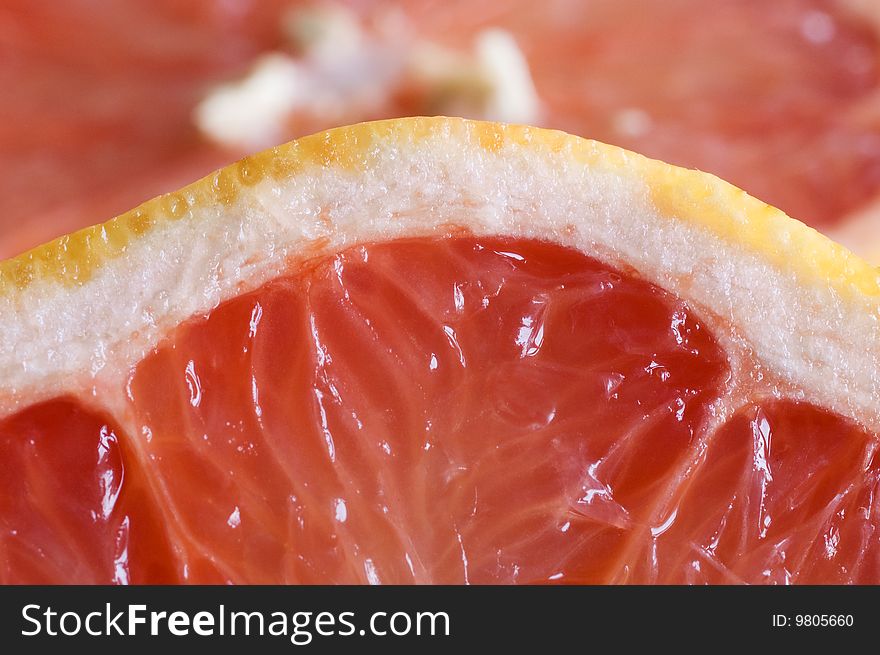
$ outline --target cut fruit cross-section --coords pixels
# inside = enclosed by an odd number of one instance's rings
[[[877,493],[879,274],[843,248],[712,176],[676,168],[595,142],[535,128],[434,118],[387,121],[331,130],[257,155],[127,214],[1,263],[0,428],[0,579],[6,582],[409,583],[777,583],[880,582]]]

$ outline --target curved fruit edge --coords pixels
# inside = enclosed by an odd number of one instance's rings
[[[825,237],[712,175],[678,168],[611,146],[550,130],[446,118],[410,118],[359,124],[319,133],[244,159],[174,193],[158,197],[110,221],[55,240],[0,264],[0,372],[3,376],[0,410],[13,410],[20,400],[97,386],[105,379],[115,383],[173,326],[271,278],[297,262],[364,241],[445,234],[458,230],[553,240],[611,264],[637,270],[644,277],[714,314],[762,365],[804,391],[804,397],[876,429],[880,368],[877,351],[880,276],[873,267]]]

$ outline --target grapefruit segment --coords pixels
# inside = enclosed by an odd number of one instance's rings
[[[141,444],[166,495],[162,499],[187,532],[233,581],[344,582],[504,582],[549,580],[575,566],[579,580],[602,581],[608,574],[592,543],[597,538],[611,554],[649,517],[658,490],[688,449],[726,378],[726,359],[703,324],[679,301],[645,282],[612,270],[576,252],[540,242],[461,238],[448,240],[416,240],[361,246],[314,264],[306,275],[281,279],[215,309],[208,318],[184,325],[137,368],[129,387],[138,422],[152,437]]]
[[[862,429],[840,418],[801,403],[772,401],[742,408],[709,442],[705,458],[670,505],[669,518],[655,530],[650,560],[654,572],[649,581],[668,583],[835,583],[876,582],[877,539],[874,535],[872,493],[877,474],[869,463],[877,442]]]
[[[35,405],[0,422],[0,560],[0,581],[5,584],[23,582],[33,584],[69,583],[90,584],[165,582],[173,581],[173,556],[153,503],[144,485],[144,473],[127,458],[128,441],[109,419],[82,407],[75,399],[62,398]]]

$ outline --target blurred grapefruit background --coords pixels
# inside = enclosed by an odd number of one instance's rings
[[[121,0],[111,3],[88,0],[5,0],[0,9],[0,255],[8,257],[63,233],[110,218],[153,196],[173,190],[251,151],[337,124],[391,116],[444,113],[539,124],[623,146],[666,161],[712,172],[838,239],[867,257],[880,261],[880,2],[873,0],[575,0],[468,2],[464,1],[307,3],[284,0]]]

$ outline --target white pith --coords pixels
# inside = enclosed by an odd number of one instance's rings
[[[497,152],[481,147],[476,138],[450,121],[426,138],[407,135],[376,145],[365,168],[311,165],[283,181],[268,177],[253,187],[243,187],[235,204],[196,207],[182,220],[164,222],[127,246],[125,254],[106,261],[82,287],[67,287],[55,282],[38,282],[0,300],[0,416],[36,400],[70,392],[82,396],[96,389],[98,404],[118,403],[132,367],[176,325],[272,278],[303,257],[331,253],[352,244],[408,236],[445,234],[461,226],[474,233],[536,238],[567,245],[615,266],[626,267],[712,315],[710,325],[733,357],[747,356],[785,386],[767,393],[795,395],[854,419],[874,431],[879,430],[880,365],[876,299],[847,297],[830,285],[803,285],[796,267],[780,268],[749,247],[730,242],[695,222],[661,214],[643,177],[625,167],[579,164],[567,150],[507,141]]]

